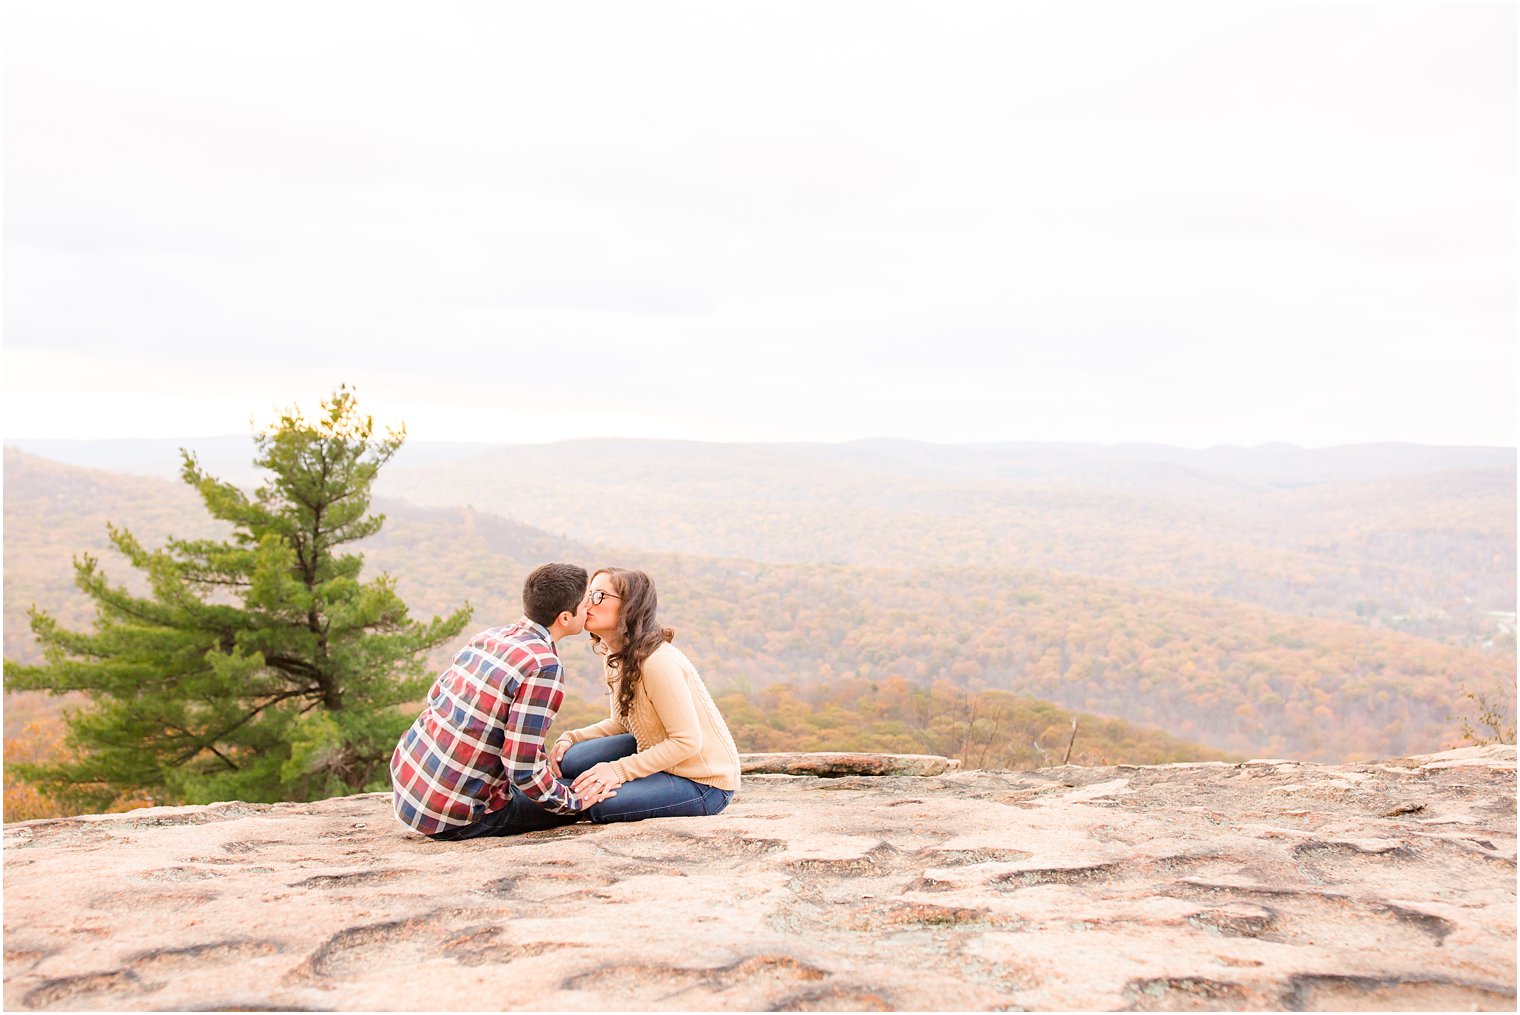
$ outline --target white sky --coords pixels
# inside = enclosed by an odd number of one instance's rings
[[[11,0],[5,11],[4,435],[12,437],[189,436],[246,432],[250,418],[350,383],[367,409],[423,440],[535,441],[607,435],[729,440],[831,440],[882,435],[945,441],[1049,440],[1336,444],[1378,440],[1516,444],[1516,14],[1514,5],[1317,4],[709,3],[530,4]]]

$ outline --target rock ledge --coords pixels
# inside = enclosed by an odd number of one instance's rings
[[[835,777],[855,775],[866,776],[934,776],[961,769],[959,760],[932,755],[836,752],[798,752],[793,753],[745,754],[740,756],[742,775],[766,774]]]
[[[856,1010],[1515,1008],[1515,749],[1506,747],[1340,767],[1284,762],[874,776],[751,779],[722,815],[598,827],[583,825],[512,839],[440,844],[411,835],[392,820],[387,794],[370,794],[305,804],[215,804],[5,826],[5,1007],[9,1009],[593,1009]]]

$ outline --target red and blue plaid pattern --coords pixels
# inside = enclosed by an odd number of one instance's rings
[[[391,761],[395,813],[402,822],[425,835],[468,825],[508,804],[511,785],[549,810],[563,813],[581,810],[582,800],[548,771],[543,739],[563,700],[563,668],[547,629],[525,617],[512,626],[489,629],[477,635],[434,682],[423,712],[399,742]]]

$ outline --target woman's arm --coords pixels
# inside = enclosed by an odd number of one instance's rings
[[[625,723],[615,715],[595,724],[561,733],[548,751],[548,767],[557,779],[563,776],[559,764],[568,750],[574,743],[628,732]]]
[[[622,734],[629,732],[623,720],[616,716],[612,716],[594,724],[561,733],[556,740],[567,740],[572,744],[587,740]]]
[[[666,732],[666,738],[642,751],[611,763],[613,768],[624,781],[667,770],[702,751],[703,737],[695,703],[677,654],[657,651],[644,662],[640,683]]]
[[[630,732],[625,722],[616,714],[616,687],[610,684],[610,676],[604,662],[603,676],[609,678],[609,683],[612,693],[610,717],[597,723],[562,733],[557,737],[555,747],[556,761],[558,756],[562,756],[564,749],[559,746],[561,741],[567,742],[566,746],[587,740],[622,734]]]

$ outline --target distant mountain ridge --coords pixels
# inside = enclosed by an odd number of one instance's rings
[[[628,453],[645,460],[674,460],[697,449],[722,449],[723,455],[798,455],[818,460],[915,469],[930,472],[1035,477],[1096,465],[1171,465],[1254,483],[1291,486],[1457,469],[1515,467],[1516,448],[1428,445],[1397,442],[1310,448],[1278,442],[1255,446],[1220,445],[1202,449],[1143,443],[1109,445],[1065,442],[999,442],[980,444],[945,444],[890,438],[871,438],[835,443],[724,443],[624,438],[584,438],[547,444],[408,441],[393,463],[396,468],[423,466],[503,453]],[[180,438],[132,438],[85,440],[9,438],[4,446],[62,463],[126,473],[166,476],[177,475],[178,449],[189,448],[217,475],[249,470],[253,440],[245,435]]]
[[[67,465],[135,475],[176,478],[179,474],[181,448],[193,451],[212,475],[241,483],[257,480],[251,464],[255,445],[248,434],[185,438],[130,438],[85,440],[8,438],[3,445],[30,455]],[[471,442],[409,442],[398,453],[395,464],[424,465],[483,453],[497,445]]]

